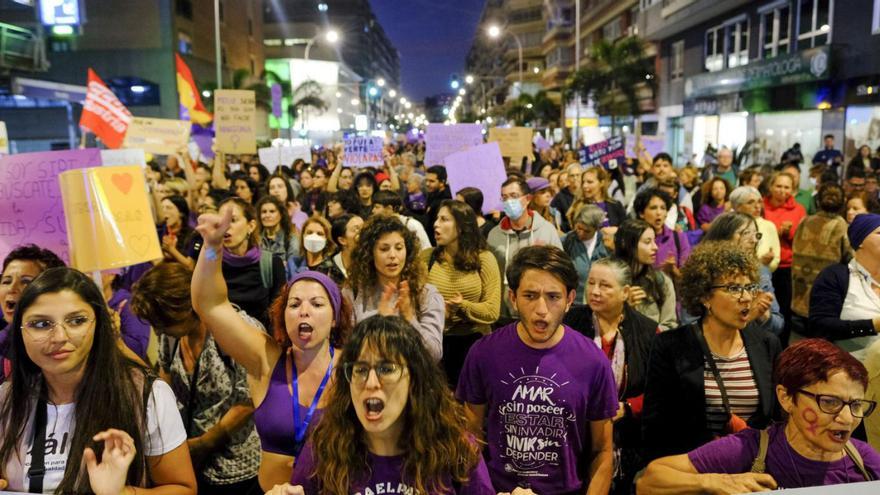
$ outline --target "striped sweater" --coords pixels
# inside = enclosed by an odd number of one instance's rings
[[[497,261],[490,251],[486,250],[480,253],[479,258],[481,266],[479,271],[459,271],[451,264],[439,259],[431,266],[428,276],[428,283],[434,285],[446,301],[460,292],[464,300],[456,312],[447,312],[444,334],[463,335],[474,333],[488,334],[491,330],[491,325],[500,317],[501,287],[500,273]],[[420,253],[423,261],[428,264],[432,250],[428,249]]]

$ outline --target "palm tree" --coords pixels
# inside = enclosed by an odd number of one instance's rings
[[[614,135],[617,116],[636,116],[644,112],[639,104],[645,88],[650,89],[652,97],[656,89],[656,82],[653,57],[649,56],[644,41],[635,36],[631,36],[612,42],[604,40],[593,45],[590,55],[585,66],[574,73],[566,84],[565,101],[570,101],[577,95],[591,99],[596,106],[597,112],[602,115],[610,115],[612,119],[612,135]]]
[[[507,106],[504,115],[507,119],[516,121],[518,124],[523,125],[532,123],[534,127],[545,127],[557,121],[561,109],[548,97],[546,92],[542,90],[533,95],[526,93],[521,94]]]

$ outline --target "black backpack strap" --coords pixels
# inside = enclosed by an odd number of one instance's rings
[[[34,426],[34,430],[31,453],[31,465],[28,470],[29,486],[29,493],[42,493],[45,473],[45,453],[47,418],[47,401],[41,397],[37,402],[35,413]]]
[[[437,260],[437,249],[435,248],[431,248],[431,251],[428,262],[428,272],[430,272],[433,266],[436,262]]]

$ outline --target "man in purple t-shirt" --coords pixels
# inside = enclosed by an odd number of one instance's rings
[[[518,486],[542,495],[578,493],[608,494],[612,475],[612,418],[617,414],[619,406],[613,374],[608,361],[597,346],[575,330],[562,325],[563,317],[573,302],[577,285],[577,273],[570,259],[562,250],[551,246],[532,246],[519,251],[507,270],[510,299],[521,319],[480,339],[468,353],[457,388],[457,398],[466,404],[473,431],[481,431],[484,420],[488,414],[486,437],[488,446],[487,464],[494,488],[500,492],[510,492]]]

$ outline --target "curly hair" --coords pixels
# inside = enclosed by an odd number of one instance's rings
[[[372,292],[378,283],[378,277],[375,265],[374,252],[375,246],[383,236],[393,233],[397,233],[403,238],[406,251],[406,256],[400,277],[401,281],[407,281],[409,286],[412,305],[418,313],[421,309],[420,296],[427,276],[425,264],[419,261],[418,256],[421,250],[420,243],[413,233],[395,216],[380,215],[371,218],[366,221],[359,235],[357,247],[353,254],[351,267],[349,271],[349,280],[352,291],[356,298],[359,291]]]
[[[410,377],[408,400],[402,415],[404,427],[399,443],[408,447],[404,455],[403,472],[405,479],[410,480],[417,493],[447,493],[452,487],[444,486],[444,478],[451,477],[453,483],[467,483],[469,473],[479,461],[481,445],[469,438],[464,409],[454,398],[446,383],[445,377],[426,350],[417,332],[403,318],[376,315],[361,322],[356,326],[340,357],[341,366],[335,368],[335,385],[331,389],[327,407],[311,438],[321,440],[312,442],[316,471],[307,475],[316,478],[322,494],[347,495],[351,485],[369,476],[364,429],[354,409],[351,385],[345,375],[345,365],[357,361],[362,351],[369,348],[382,355],[383,359],[405,365]]]
[[[453,264],[456,269],[462,271],[478,271],[480,267],[479,254],[488,249],[486,240],[480,232],[474,212],[465,202],[450,200],[443,200],[440,205],[438,212],[444,208],[448,210],[455,222],[455,227],[458,234],[458,249],[453,258]],[[440,259],[445,250],[445,246],[438,245],[434,251],[434,256]]]
[[[753,284],[759,280],[758,263],[756,256],[748,252],[735,242],[713,241],[707,241],[701,243],[695,248],[682,268],[682,275],[679,290],[682,305],[690,314],[702,317],[706,312],[703,302],[711,292],[713,287],[721,278],[735,276],[746,275]]]
[[[278,344],[285,349],[292,345],[286,326],[284,314],[287,307],[290,291],[294,284],[286,283],[269,307],[268,312],[272,327],[273,336]],[[346,297],[341,297],[340,319],[331,330],[329,339],[331,347],[338,348],[343,346],[351,333],[354,323],[354,312],[351,304]],[[299,279],[298,282],[310,279]]]

